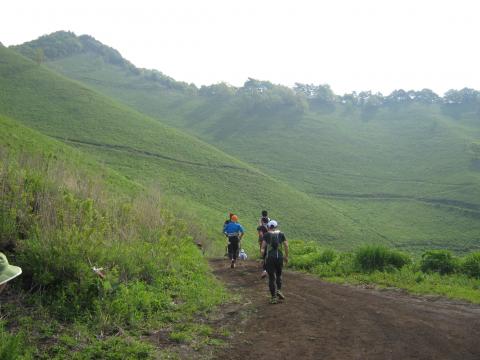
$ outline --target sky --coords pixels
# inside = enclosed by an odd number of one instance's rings
[[[330,85],[336,94],[366,90],[387,94],[396,89],[415,90],[429,88],[440,94],[451,88],[460,89],[464,87],[480,88],[480,50],[478,38],[480,31],[480,2],[475,0],[398,0],[200,0],[87,0],[77,1],[55,0],[14,0],[0,3],[0,41],[5,45],[19,44],[58,30],[69,30],[79,35],[88,34],[119,51],[127,59],[138,67],[156,69],[180,81],[194,83],[198,86],[221,82],[240,87],[249,77],[289,86],[297,82]]]

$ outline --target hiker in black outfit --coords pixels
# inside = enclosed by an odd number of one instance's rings
[[[261,214],[263,215],[260,218],[258,223],[257,230],[259,237],[258,242],[259,240],[259,247],[261,251],[261,249],[263,236],[268,230],[266,225],[270,222],[270,218],[268,216],[268,212],[264,209]]]
[[[258,236],[259,248],[261,252],[263,237],[268,231],[267,225],[270,221],[270,219],[268,216],[268,212],[264,209],[261,214],[262,215],[259,220],[259,223],[257,228]],[[262,268],[263,270],[261,276],[263,278],[267,276],[267,273],[265,265],[265,254],[262,259]]]
[[[271,220],[267,225],[269,231],[263,236],[262,249],[261,248],[262,257],[265,253],[265,262],[266,268],[269,278],[269,288],[271,295],[270,303],[274,304],[278,303],[278,299],[282,300],[286,298],[281,291],[282,283],[282,273],[283,263],[288,264],[288,243],[283,233],[277,230],[278,224],[275,220]],[[285,252],[285,257],[282,252],[282,247]]]

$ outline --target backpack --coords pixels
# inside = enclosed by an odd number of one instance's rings
[[[267,249],[267,257],[270,252],[277,252],[277,258],[278,256],[278,251],[281,244],[280,237],[281,232],[276,232],[274,233],[269,233],[271,234]]]

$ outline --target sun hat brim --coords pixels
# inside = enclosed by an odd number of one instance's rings
[[[21,268],[17,266],[11,265],[7,265],[9,266],[0,273],[0,285],[2,285],[20,275],[22,272]]]

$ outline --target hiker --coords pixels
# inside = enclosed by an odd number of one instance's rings
[[[261,250],[261,248],[263,236],[268,230],[267,228],[267,224],[270,222],[270,218],[268,216],[268,212],[265,210],[263,210],[261,214],[263,215],[260,217],[257,229],[258,234],[259,238],[258,238],[260,250]]]
[[[257,228],[259,248],[261,252],[261,250],[263,238],[264,235],[268,232],[267,225],[270,220],[268,216],[268,212],[264,209],[261,214],[262,215],[260,219],[259,220],[259,224]],[[262,272],[261,277],[263,278],[267,276],[267,272],[265,266],[265,255],[263,255],[262,258]]]
[[[238,216],[232,215],[231,220],[232,221],[225,225],[224,229],[224,233],[228,238],[228,252],[229,258],[231,262],[231,268],[235,268],[235,264],[238,254],[239,244],[244,234],[244,230],[242,226],[238,222]]]
[[[10,265],[6,257],[3,253],[0,252],[0,293],[3,291],[6,286],[6,283],[16,277],[20,275],[22,272],[21,268],[17,266]]]
[[[260,253],[262,251],[262,247],[263,235],[264,235],[268,232],[267,225],[269,223],[270,219],[268,216],[268,211],[266,210],[262,210],[262,215],[258,221],[258,225],[257,229],[258,235],[258,245],[260,249]],[[262,258],[262,279],[267,276],[267,270],[265,267],[265,255],[263,255]]]
[[[223,233],[225,233],[225,230],[226,226],[233,220],[231,220],[234,215],[233,213],[229,212],[229,218],[226,220],[225,221],[223,227]],[[226,251],[225,256],[228,256],[228,246],[227,244],[225,251]]]
[[[278,224],[275,220],[271,220],[267,225],[268,231],[263,237],[262,247],[261,251],[262,255],[265,255],[265,264],[269,279],[269,288],[271,295],[270,303],[274,304],[278,303],[278,299],[282,300],[286,299],[281,291],[282,283],[282,273],[283,263],[288,264],[288,243],[283,233],[278,230]],[[283,248],[285,252],[285,257],[282,252]]]
[[[262,250],[263,237],[268,231],[266,224],[258,227],[257,228],[259,239],[259,244],[262,261],[262,271],[261,278],[265,278],[267,275],[267,273],[265,263],[265,257],[266,253],[263,253],[262,255],[261,248]]]
[[[258,225],[260,226],[264,225],[265,226],[270,222],[270,218],[268,216],[268,211],[266,210],[262,210]]]

